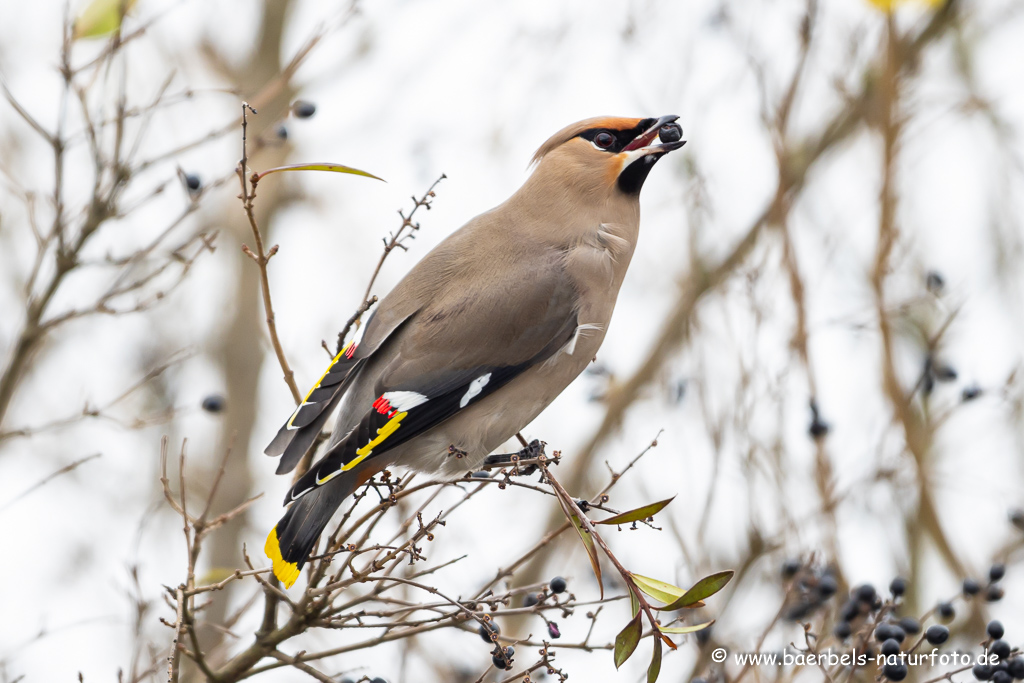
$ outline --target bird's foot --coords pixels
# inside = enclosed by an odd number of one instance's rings
[[[453,456],[457,459],[462,459],[467,457],[468,453],[453,444],[449,446],[448,451],[449,456]]]
[[[520,462],[535,460],[539,457],[544,454],[545,442],[535,439],[524,448],[514,453],[498,454],[493,454],[487,457],[484,462],[484,466],[516,466],[518,474],[526,476],[535,472],[537,468],[536,464],[530,464],[520,468]]]

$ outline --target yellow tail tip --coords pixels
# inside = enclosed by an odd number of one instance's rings
[[[266,556],[272,561],[273,571],[274,575],[279,579],[286,588],[290,588],[295,582],[300,575],[300,571],[296,563],[285,561],[281,554],[276,527],[269,534],[264,548]]]

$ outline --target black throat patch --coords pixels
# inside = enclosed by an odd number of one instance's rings
[[[643,156],[635,160],[622,170],[617,179],[617,184],[620,190],[625,194],[634,195],[639,193],[649,173],[656,163],[663,155],[659,153],[651,153]]]

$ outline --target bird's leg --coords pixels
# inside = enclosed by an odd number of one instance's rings
[[[484,462],[485,466],[503,465],[506,464],[515,466],[518,474],[526,476],[533,473],[536,469],[536,465],[532,464],[522,469],[519,469],[519,463],[524,460],[534,460],[543,454],[545,443],[535,439],[524,448],[514,453],[498,454],[493,454],[487,457]]]

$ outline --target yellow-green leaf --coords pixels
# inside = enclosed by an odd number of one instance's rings
[[[691,633],[702,630],[710,626],[714,623],[714,620],[700,624],[680,627],[657,627],[661,633],[682,634]]]
[[[594,523],[606,525],[618,525],[645,520],[665,508],[675,497],[669,499],[653,503],[636,509],[621,513]]]
[[[631,609],[631,615],[636,616],[639,612],[640,607],[638,598],[631,586],[629,592],[630,603]]]
[[[893,12],[897,6],[904,4],[910,4],[903,0],[869,0],[871,4],[888,13]],[[923,4],[932,7],[938,7],[943,4],[944,0],[923,0],[918,4]]]
[[[617,669],[630,657],[635,650],[638,644],[642,634],[641,615],[637,614],[616,637],[614,647],[614,655],[615,665]]]
[[[630,575],[640,590],[647,595],[663,603],[672,603],[682,596],[686,591],[679,587],[673,585],[666,582],[636,574],[630,573]]]
[[[559,502],[564,514],[571,523],[578,534],[590,560],[600,591],[601,599],[603,599],[603,583],[600,563],[596,545],[590,533],[583,525],[579,518],[568,506],[559,495],[558,498]]]
[[[308,163],[304,164],[299,164],[289,165],[272,168],[257,174],[257,180],[261,179],[267,175],[274,173],[290,171],[324,171],[355,175],[372,178],[383,181],[383,179],[370,173],[351,167],[333,163]]]
[[[713,574],[703,578],[696,583],[683,595],[661,609],[668,611],[695,606],[706,598],[718,592],[728,584],[734,574],[731,569]]]
[[[662,658],[662,642],[660,638],[655,638],[651,662],[648,669],[647,676],[647,683],[656,683],[660,674]]]
[[[107,36],[120,28],[124,16],[128,14],[136,4],[136,0],[92,0],[82,11],[75,20],[73,26],[73,39],[90,38]]]
[[[197,580],[197,585],[202,586],[214,584],[224,580],[235,573],[234,569],[222,567],[214,567],[211,568]]]

